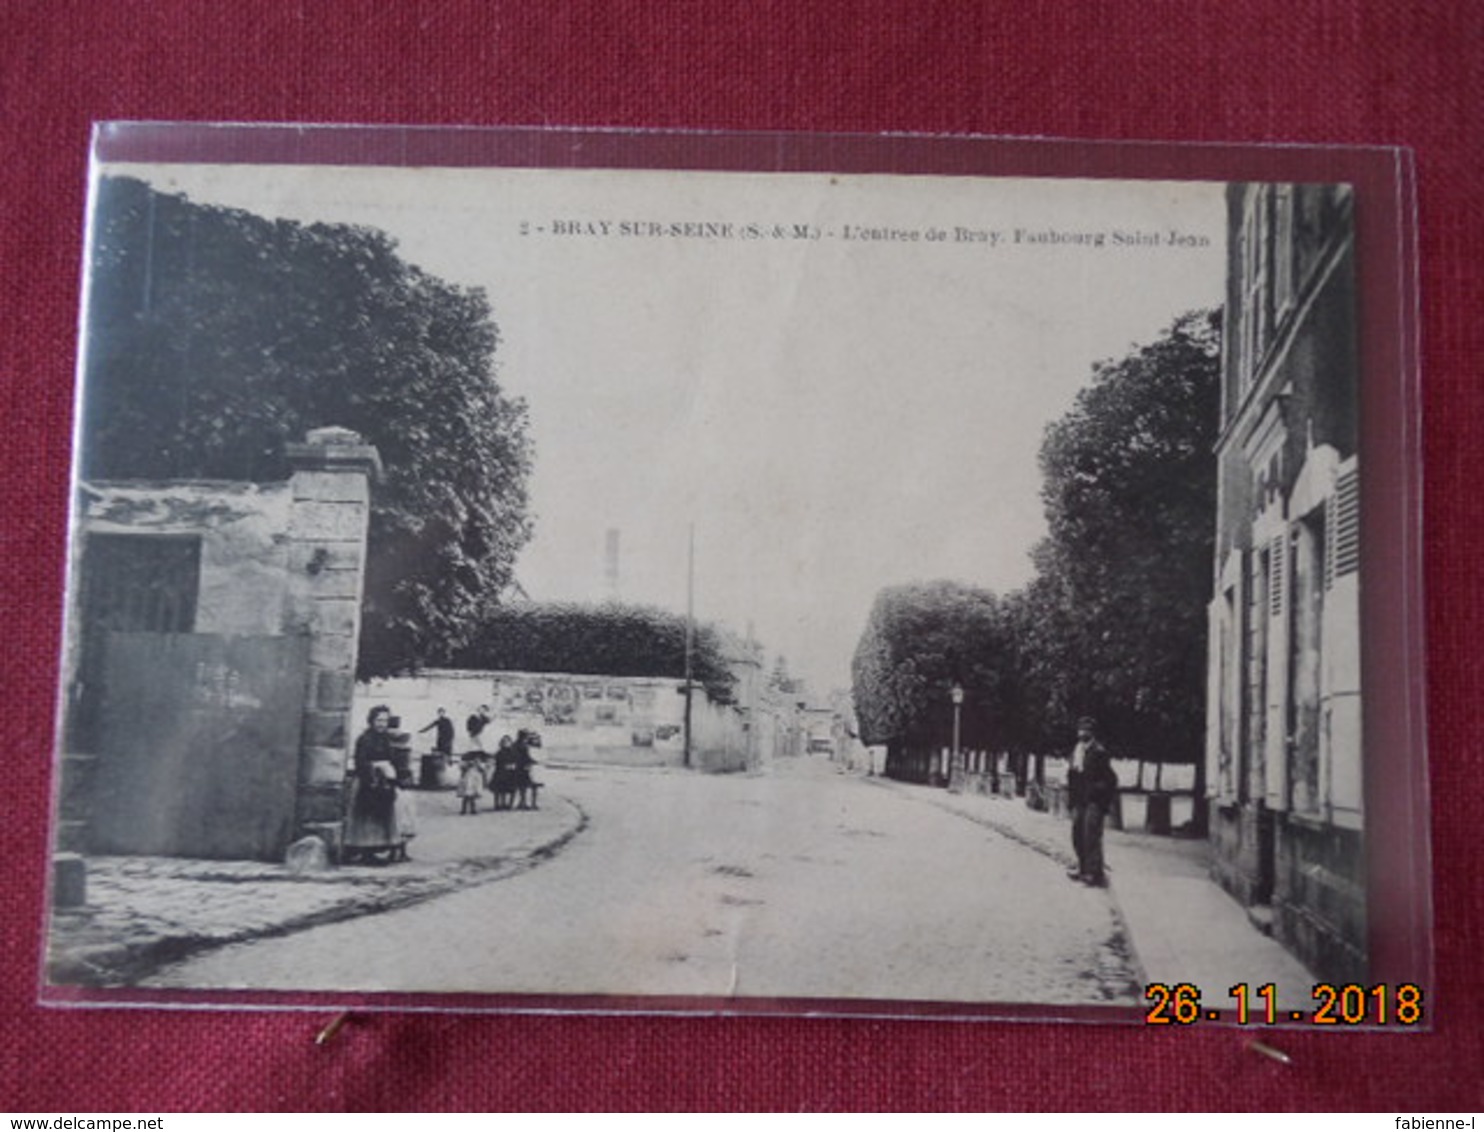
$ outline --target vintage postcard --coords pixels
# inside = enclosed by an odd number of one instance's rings
[[[888,147],[782,169],[753,161],[590,163],[288,158],[241,127],[229,159],[214,138],[163,156],[122,129],[93,164],[44,999],[63,1002],[352,1003],[506,1009],[769,1010],[1140,1019],[1152,1024],[1426,1026],[1426,843],[1421,738],[1398,761],[1413,792],[1380,798],[1372,744],[1415,705],[1416,673],[1379,692],[1372,640],[1415,631],[1409,612],[1375,613],[1370,538],[1416,521],[1393,471],[1411,458],[1390,405],[1409,380],[1401,270],[1359,255],[1397,200],[1372,200],[1390,151],[1222,160],[1089,162],[1055,175],[969,173]],[[1360,313],[1402,308],[1379,348]]]

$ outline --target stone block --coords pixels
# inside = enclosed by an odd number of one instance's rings
[[[308,445],[329,448],[359,447],[365,444],[364,436],[352,429],[338,425],[327,425],[307,430],[305,442]]]
[[[292,538],[302,541],[338,541],[357,542],[364,538],[368,516],[368,508],[362,504],[308,500],[295,501],[290,529]]]
[[[56,846],[59,851],[78,853],[85,853],[88,848],[89,827],[87,821],[65,818],[58,823],[56,842]]]
[[[320,670],[315,673],[315,700],[313,706],[322,711],[347,711],[351,708],[355,689],[354,674],[347,670],[328,671]]]
[[[291,843],[286,850],[285,864],[289,872],[300,875],[325,871],[330,867],[331,857],[329,848],[319,836],[307,835]]]
[[[368,500],[369,492],[366,477],[362,473],[318,470],[297,472],[291,479],[294,500],[310,500],[324,502],[341,502],[364,503]]]
[[[338,824],[343,816],[343,785],[338,783],[333,785],[323,785],[301,789],[298,799],[298,824],[301,829],[319,823]]]
[[[1170,795],[1163,792],[1148,794],[1147,801],[1145,830],[1152,835],[1168,836],[1171,831],[1171,818]]]
[[[311,431],[307,437],[308,443],[290,443],[285,446],[285,454],[297,476],[307,472],[326,471],[355,474],[365,478],[380,479],[383,470],[378,450],[372,445],[366,444],[361,436],[350,430],[332,426]]]
[[[1121,828],[1129,831],[1142,832],[1147,828],[1147,817],[1148,795],[1138,791],[1126,791],[1121,793],[1119,798],[1122,823]]]
[[[91,813],[92,795],[92,785],[98,757],[90,755],[66,754],[62,758],[60,766],[60,787],[59,804],[61,816],[65,819],[85,821]]]
[[[343,825],[340,820],[321,822],[308,822],[301,825],[300,832],[302,836],[311,836],[320,840],[326,847],[330,863],[337,866],[341,861],[342,855]]]
[[[356,432],[335,425],[309,431],[306,444],[292,443],[285,446],[285,454],[298,475],[314,471],[337,471],[343,473],[357,473],[364,477],[380,480],[383,470],[378,450]]]
[[[311,639],[309,657],[312,667],[323,670],[340,670],[353,671],[356,665],[357,645],[357,638],[349,633],[316,632]]]
[[[306,747],[333,748],[343,750],[347,748],[346,713],[339,712],[307,711],[305,715],[304,728],[304,738]]]
[[[354,541],[304,540],[292,543],[287,554],[288,569],[295,574],[310,575],[310,561],[316,562],[316,569],[327,571],[358,571],[363,563],[360,544]]]
[[[340,748],[318,747],[308,747],[301,756],[299,781],[301,785],[317,787],[338,785],[344,778],[347,759],[345,751]]]
[[[358,602],[360,597],[361,578],[360,571],[355,569],[333,569],[325,568],[309,577],[309,592],[316,601],[339,598]]]
[[[313,607],[314,628],[316,633],[352,637],[358,632],[360,611],[359,603],[354,600],[338,598],[315,600]]]
[[[82,907],[86,902],[86,865],[83,857],[79,853],[61,852],[53,856],[52,907],[56,909]]]

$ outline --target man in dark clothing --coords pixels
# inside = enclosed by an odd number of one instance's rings
[[[1078,721],[1078,742],[1073,751],[1067,779],[1069,805],[1071,814],[1073,846],[1078,865],[1067,873],[1070,878],[1099,888],[1106,885],[1103,854],[1103,829],[1105,817],[1116,799],[1119,783],[1106,750],[1096,738],[1094,720],[1084,717]]]
[[[454,722],[447,718],[446,710],[440,707],[437,711],[437,717],[429,724],[420,730],[419,735],[430,730],[435,730],[435,737],[433,750],[435,754],[447,756],[452,755],[455,730]]]
[[[448,718],[445,708],[438,707],[436,719],[418,731],[420,735],[434,729],[435,735],[432,753],[422,756],[420,786],[424,789],[439,789],[446,785],[447,772],[453,756],[453,748],[456,729],[452,720]]]

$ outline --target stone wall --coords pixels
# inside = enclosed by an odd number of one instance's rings
[[[527,727],[541,732],[545,758],[624,765],[684,765],[684,680],[647,677],[619,677],[585,674],[429,669],[415,676],[377,680],[356,687],[352,706],[356,731],[361,728],[371,707],[385,704],[413,736],[416,755],[431,752],[434,732],[425,730],[441,707],[456,726],[455,751],[469,748],[465,719],[483,705],[489,707],[492,719],[485,734],[485,747],[492,750],[500,737]],[[764,708],[750,711],[743,705],[715,704],[698,686],[692,702],[692,766],[718,772],[750,769],[772,758],[789,731]]]
[[[337,825],[342,813],[345,770],[355,729],[351,717],[355,691],[372,479],[380,476],[379,453],[350,430],[327,428],[310,432],[305,443],[287,448],[294,470],[290,483],[291,505],[287,533],[292,617],[285,631],[305,632],[310,639],[307,693],[299,768],[299,797],[296,824],[302,830]]]
[[[1361,832],[1287,814],[1278,820],[1273,925],[1274,935],[1326,981],[1364,983],[1367,979],[1367,927],[1363,844]]]
[[[1212,844],[1211,867],[1213,878],[1244,906],[1265,905],[1271,902],[1272,879],[1262,861],[1265,831],[1259,829],[1260,812],[1254,807],[1227,806],[1213,809],[1209,824],[1209,837]]]

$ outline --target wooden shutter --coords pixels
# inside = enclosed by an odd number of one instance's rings
[[[1208,603],[1208,659],[1206,727],[1206,769],[1207,794],[1223,804],[1232,801],[1229,761],[1223,766],[1222,751],[1223,728],[1222,675],[1225,661],[1224,654],[1227,645],[1223,629],[1223,613],[1224,597],[1220,593]]]
[[[1288,658],[1290,579],[1288,534],[1286,529],[1268,542],[1269,570],[1267,657],[1267,710],[1265,774],[1265,800],[1270,809],[1287,810],[1289,805],[1287,744],[1288,740]]]
[[[1359,502],[1357,469],[1353,463],[1337,476],[1335,491],[1327,502],[1329,535],[1326,559],[1326,588],[1332,588],[1336,579],[1357,571],[1359,567]]]

